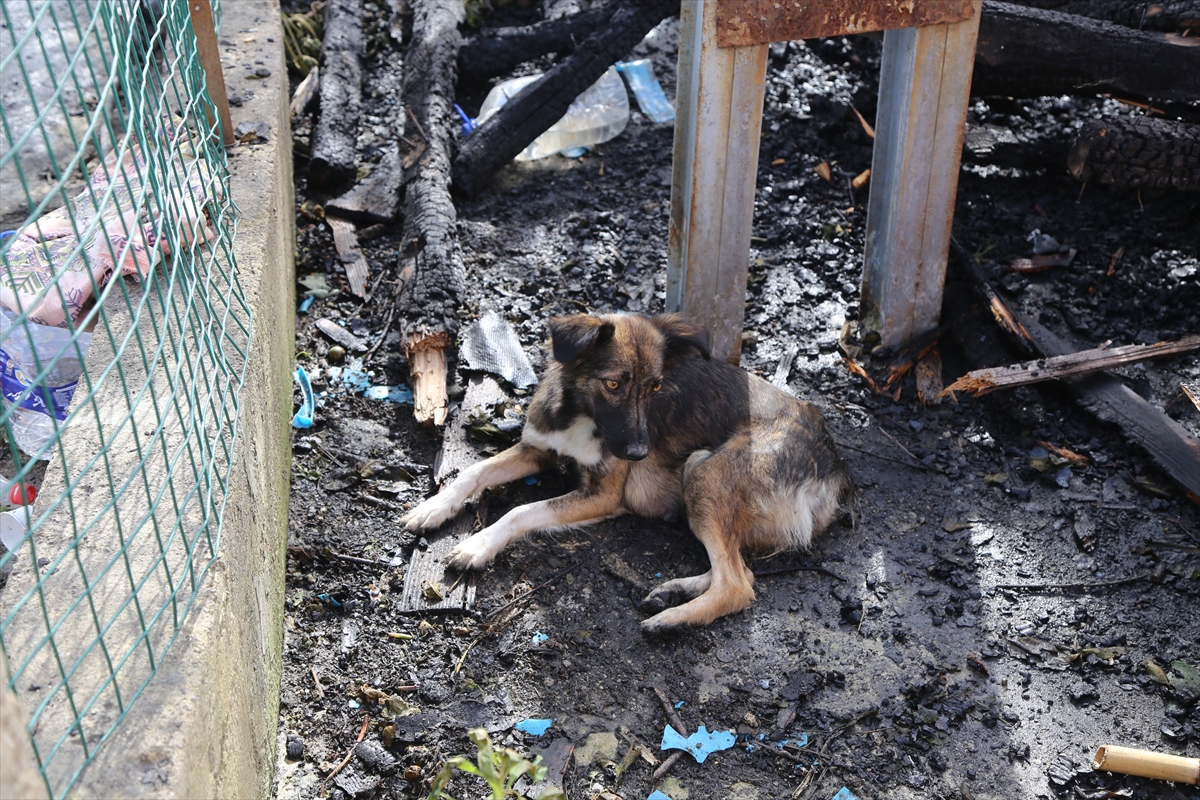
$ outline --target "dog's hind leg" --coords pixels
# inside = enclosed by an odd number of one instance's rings
[[[657,612],[700,596],[710,588],[712,580],[712,570],[701,575],[676,579],[664,582],[649,593],[641,602],[642,610],[649,612]]]
[[[653,607],[654,597],[666,603],[676,593],[692,597],[687,602],[659,613],[642,622],[642,632],[650,635],[661,634],[681,627],[707,624],[720,617],[746,608],[754,601],[753,574],[742,559],[741,546],[755,522],[751,508],[737,485],[730,487],[730,478],[743,474],[738,462],[746,452],[739,442],[731,441],[708,457],[693,464],[685,484],[684,492],[691,529],[707,550],[711,568],[707,574],[669,582],[653,592],[647,599]]]
[[[459,512],[468,500],[489,487],[503,484],[535,474],[554,462],[555,457],[553,453],[521,443],[491,458],[476,463],[464,470],[449,484],[437,494],[418,505],[401,518],[400,523],[408,531],[426,531],[435,529]]]

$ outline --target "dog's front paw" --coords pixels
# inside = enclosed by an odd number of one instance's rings
[[[459,544],[451,551],[448,561],[450,567],[458,571],[481,570],[491,562],[495,554],[491,546],[490,540],[486,530],[473,535]]]
[[[451,518],[460,510],[461,506],[453,502],[444,492],[424,501],[404,515],[400,521],[400,525],[406,530],[412,532],[421,532],[434,530]]]
[[[669,609],[643,621],[640,626],[641,633],[645,636],[652,638],[662,638],[680,633],[690,627],[690,622],[677,613],[677,609]]]

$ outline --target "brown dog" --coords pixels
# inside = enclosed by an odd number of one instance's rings
[[[510,543],[535,530],[558,530],[628,513],[672,519],[685,509],[691,528],[706,548],[712,569],[703,575],[669,581],[654,589],[644,603],[664,610],[642,623],[643,633],[660,633],[689,625],[701,625],[747,607],[754,600],[753,575],[741,556],[742,548],[778,551],[807,547],[812,537],[827,526],[850,491],[851,479],[818,410],[737,367],[709,360],[708,331],[669,314],[654,317],[620,314],[598,317],[580,316],[552,319],[550,325],[554,361],[531,402],[521,443],[465,470],[441,492],[410,511],[400,522],[410,531],[429,531],[443,524],[483,489],[535,474],[563,455],[579,464],[583,485],[566,495],[518,507],[456,547],[451,562],[460,569],[481,569]]]

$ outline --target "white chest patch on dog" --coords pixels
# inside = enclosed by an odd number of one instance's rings
[[[601,441],[596,434],[594,421],[587,417],[578,417],[566,428],[561,430],[545,431],[538,430],[529,425],[524,428],[522,439],[525,444],[544,450],[550,450],[574,459],[582,466],[594,466],[600,463],[603,457]]]

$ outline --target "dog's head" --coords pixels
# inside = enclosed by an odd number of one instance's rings
[[[560,364],[572,392],[594,420],[607,450],[621,458],[634,461],[644,459],[649,454],[648,405],[660,391],[675,362],[699,354],[709,359],[709,333],[704,327],[686,322],[675,315],[644,316],[621,314],[598,317],[580,316],[550,319],[553,358]]]

